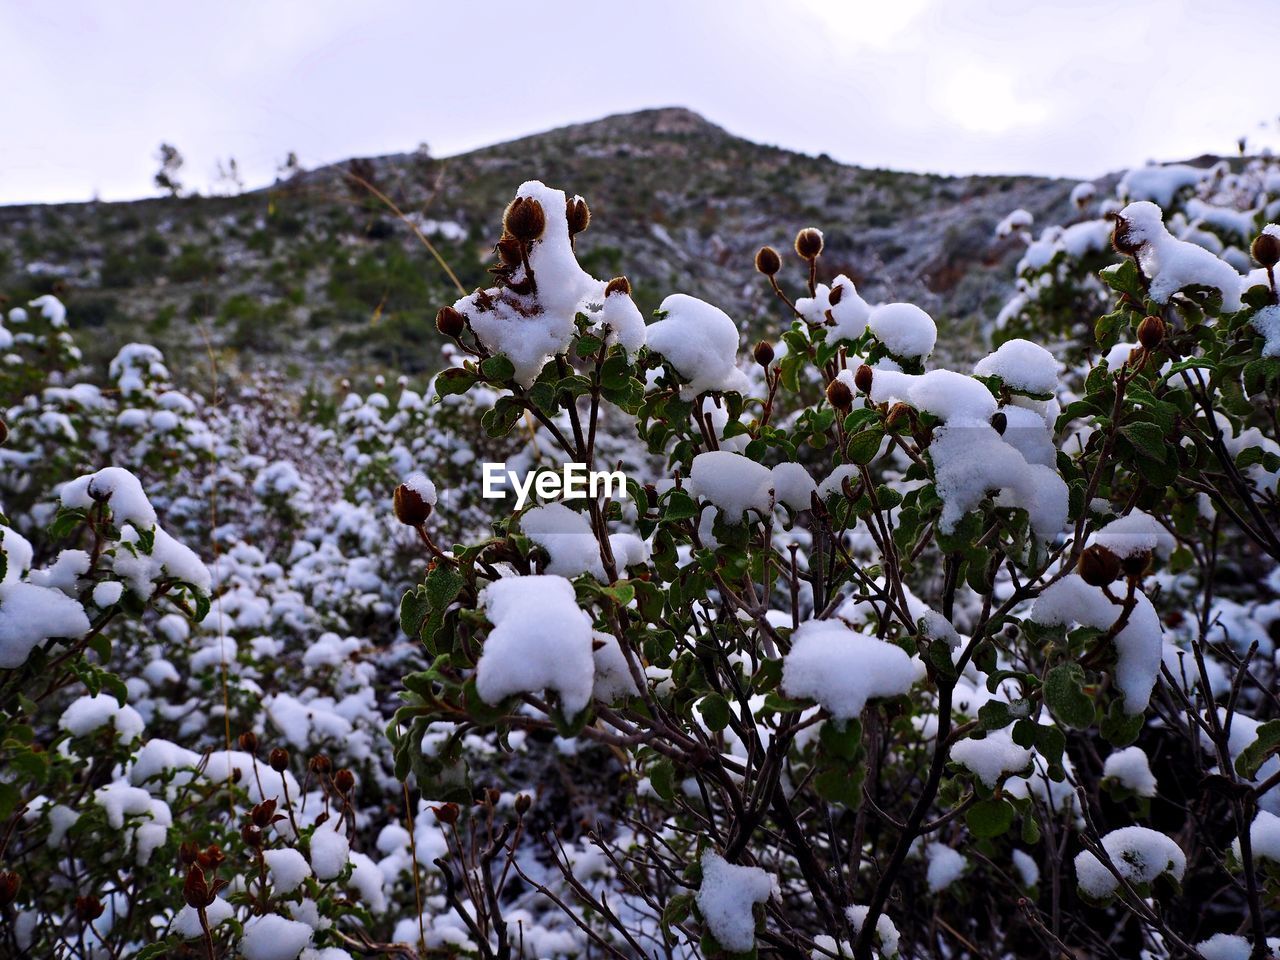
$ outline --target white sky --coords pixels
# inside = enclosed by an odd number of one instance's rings
[[[1280,87],[1275,78],[1276,5],[1268,0],[875,0],[628,0],[433,1],[219,0],[209,3],[66,0],[0,0],[0,203],[151,196],[157,144],[172,141],[186,157],[185,181],[207,190],[218,160],[235,156],[250,186],[271,181],[278,161],[294,149],[305,167],[349,157],[410,150],[425,141],[437,157],[569,123],[651,106],[682,105],[745,137],[863,165],[944,172],[1027,172],[1089,177],[1145,161],[1233,150],[1237,135],[1276,145]]]

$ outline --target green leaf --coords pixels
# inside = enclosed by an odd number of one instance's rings
[[[667,497],[664,513],[664,519],[668,521],[674,521],[692,518],[698,514],[697,506],[693,499],[683,490],[672,490]]]
[[[980,707],[978,712],[979,726],[981,730],[988,731],[1000,729],[1010,724],[1014,719],[1006,703],[999,701],[992,700]]]
[[[515,370],[511,361],[505,355],[495,355],[483,361],[480,366],[481,373],[487,381],[501,383],[509,380],[514,376]]]
[[[445,370],[436,377],[435,382],[437,397],[441,398],[455,394],[464,394],[478,381],[475,372],[459,367],[454,367]]]
[[[1085,675],[1083,670],[1077,663],[1060,664],[1050,670],[1044,681],[1044,701],[1057,719],[1069,726],[1076,728],[1087,728],[1093,724],[1095,717],[1095,706],[1093,700],[1083,690]]]
[[[1141,456],[1160,463],[1164,463],[1168,450],[1168,445],[1165,440],[1165,433],[1158,425],[1148,422],[1135,422],[1122,427],[1119,432],[1131,443]]]
[[[884,431],[878,427],[873,427],[858,433],[849,440],[847,447],[847,455],[850,462],[860,465],[866,465],[874,460],[879,451],[884,438]]]
[[[991,838],[1004,834],[1012,824],[1015,813],[1014,807],[1004,800],[996,797],[976,802],[966,813],[966,823],[971,833],[977,838]]]
[[[664,757],[650,767],[649,774],[650,783],[660,798],[668,802],[673,800],[675,792],[675,769],[672,761]]]
[[[1273,754],[1280,752],[1280,720],[1271,720],[1259,725],[1256,739],[1245,748],[1235,762],[1236,771],[1242,776],[1252,779],[1265,761]]]
[[[419,638],[434,655],[437,651],[434,640],[443,623],[448,606],[457,598],[465,582],[461,573],[452,565],[440,563],[429,574],[425,583],[406,593],[402,599],[400,614],[401,625],[407,635]]]
[[[718,732],[723,730],[728,726],[730,719],[730,706],[726,698],[718,693],[712,693],[703,699],[700,706],[700,710],[703,720],[711,731]]]

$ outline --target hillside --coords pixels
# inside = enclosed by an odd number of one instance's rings
[[[1010,284],[1014,250],[993,244],[992,227],[1010,208],[1025,207],[1040,220],[1065,218],[1070,182],[1023,176],[947,177],[865,169],[745,141],[684,109],[658,109],[571,126],[443,160],[413,153],[361,160],[298,174],[292,180],[233,197],[160,198],[129,202],[0,207],[0,291],[14,304],[55,288],[67,300],[75,326],[93,328],[92,360],[102,360],[130,338],[153,340],[181,365],[184,355],[203,360],[207,343],[218,346],[224,368],[270,366],[297,375],[379,368],[422,374],[436,365],[432,323],[436,307],[453,299],[452,284],[409,228],[347,175],[354,170],[415,217],[468,289],[482,283],[498,227],[494,215],[523,179],[537,178],[585,196],[593,209],[593,225],[580,240],[584,265],[599,277],[627,273],[643,310],[652,310],[668,292],[685,291],[721,304],[752,331],[767,330],[782,319],[750,268],[752,253],[763,242],[785,250],[798,227],[818,225],[826,232],[826,268],[849,274],[869,299],[912,299],[959,333],[994,315]]]

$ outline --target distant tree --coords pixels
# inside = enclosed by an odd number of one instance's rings
[[[184,163],[184,159],[176,147],[167,143],[161,143],[156,157],[160,162],[160,168],[155,175],[154,182],[157,187],[175,197],[180,196],[182,185],[177,175]]]
[[[277,165],[277,180],[282,181],[291,179],[298,174],[303,172],[296,152],[290,150],[284,160]]]
[[[234,157],[229,157],[225,164],[220,160],[218,161],[215,179],[215,184],[228,195],[236,195],[243,192],[244,184],[238,164]]]

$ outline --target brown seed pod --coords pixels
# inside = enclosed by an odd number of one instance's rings
[[[517,795],[514,806],[518,816],[524,816],[528,812],[532,805],[532,799],[530,795],[524,793]]]
[[[516,197],[508,206],[504,215],[503,225],[506,231],[522,243],[527,245],[540,238],[546,228],[546,217],[540,202],[534,198]]]
[[[1131,234],[1131,224],[1123,217],[1116,214],[1112,236],[1112,245],[1117,252],[1130,256],[1135,256],[1141,248],[1142,244],[1136,241]]]
[[[1155,350],[1164,339],[1166,332],[1166,325],[1160,317],[1152,315],[1145,318],[1139,325],[1137,331],[1137,338],[1142,347],[1150,351]]]
[[[336,788],[341,794],[345,794],[351,790],[354,785],[355,779],[353,774],[348,768],[341,768],[334,775],[334,784]]]
[[[781,260],[779,254],[771,247],[766,245],[761,247],[755,255],[755,267],[757,271],[767,276],[772,277],[778,273],[781,267]]]
[[[768,341],[762,340],[755,345],[753,352],[753,356],[757,364],[763,367],[768,368],[775,358],[775,351],[772,345]]]
[[[991,426],[998,434],[1003,435],[1007,427],[1007,415],[1002,411],[998,411],[992,415],[990,422]]]
[[[241,750],[252,754],[256,754],[258,743],[258,739],[256,735],[253,731],[245,731],[239,735],[238,742]]]
[[[256,805],[251,809],[250,816],[252,821],[256,826],[265,828],[273,822],[275,817],[277,806],[277,801],[274,797]]]
[[[458,819],[460,810],[456,803],[451,802],[436,806],[430,807],[438,822],[448,825],[454,824]]]
[[[418,492],[403,482],[395,490],[393,496],[393,506],[396,517],[403,524],[416,528],[422,526],[431,515],[433,508]]]
[[[194,909],[202,909],[212,903],[213,895],[210,889],[203,871],[199,864],[193,862],[189,868],[183,886],[183,896],[186,904]]]
[[[2,871],[0,875],[0,906],[6,906],[14,902],[21,887],[21,877],[13,871]]]
[[[1271,268],[1280,262],[1280,237],[1273,233],[1264,231],[1253,240],[1251,247],[1251,253],[1254,259],[1264,267]]]
[[[78,896],[74,902],[74,912],[77,919],[84,923],[90,923],[100,917],[104,911],[104,906],[95,896]]]
[[[861,364],[855,372],[854,377],[855,387],[864,394],[869,394],[871,390],[873,382],[874,374],[873,368],[866,364]]]
[[[839,285],[831,288],[828,297],[829,306],[833,307],[839,304],[843,298],[844,286]]]
[[[590,223],[591,215],[585,200],[579,196],[566,199],[566,216],[570,236],[573,236],[587,229]]]
[[[616,294],[624,294],[629,296],[632,292],[632,288],[629,280],[625,277],[615,277],[609,281],[606,286],[605,293],[606,298],[611,295]]]
[[[1150,551],[1142,551],[1125,556],[1121,561],[1121,568],[1125,576],[1129,578],[1138,578],[1143,576],[1151,566],[1152,555]]]
[[[225,855],[217,844],[211,844],[197,855],[197,863],[207,870],[216,870],[218,866],[225,860]]]
[[[829,403],[836,409],[843,412],[851,407],[853,399],[852,392],[844,381],[838,379],[830,382],[826,389],[826,395]]]
[[[263,842],[263,834],[260,828],[251,823],[243,825],[240,832],[241,838],[246,844],[252,848],[257,848],[261,846]]]
[[[504,235],[494,247],[504,267],[515,268],[521,264],[521,244],[516,238],[508,234]]]
[[[329,773],[332,768],[331,760],[325,754],[316,754],[311,759],[309,763],[310,769],[318,775],[324,775]]]
[[[188,841],[180,844],[179,853],[180,862],[184,864],[191,864],[197,859],[199,852],[198,846],[193,842]]]
[[[278,747],[271,750],[269,757],[269,764],[274,771],[279,772],[286,770],[289,764],[289,754],[287,750],[283,748]]]
[[[895,404],[890,409],[886,418],[886,426],[891,430],[896,429],[906,420],[909,418],[911,409],[907,404],[900,402]]]
[[[815,259],[821,254],[824,244],[823,235],[820,230],[810,227],[799,231],[795,239],[795,249],[800,258],[811,261]]]
[[[456,339],[462,334],[466,325],[466,318],[459,312],[451,306],[444,306],[437,312],[436,325],[438,331],[445,336]]]
[[[1092,586],[1099,587],[1107,585],[1119,577],[1121,568],[1120,560],[1111,550],[1103,546],[1095,544],[1088,547],[1082,552],[1077,565],[1077,571],[1083,580]]]

